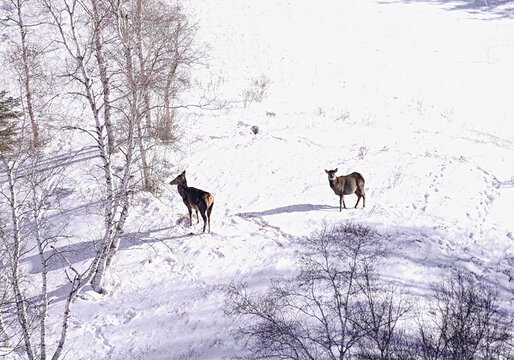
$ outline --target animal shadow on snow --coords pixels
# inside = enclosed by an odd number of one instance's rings
[[[307,212],[312,211],[323,211],[334,210],[334,209],[338,210],[339,208],[335,206],[324,205],[302,204],[295,204],[297,205],[292,205],[280,207],[259,212],[248,212],[235,214],[238,216],[243,217],[257,217],[275,215],[285,213]]]

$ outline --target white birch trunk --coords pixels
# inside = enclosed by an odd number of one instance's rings
[[[41,227],[40,224],[40,206],[37,197],[36,187],[32,187],[32,192],[33,210],[32,208],[33,215],[35,236],[37,244],[40,261],[42,266],[41,277],[41,301],[40,312],[41,310],[40,319],[40,360],[46,360],[46,324],[48,309],[48,302],[47,279],[48,268],[46,260],[44,256],[44,247],[40,232]]]
[[[146,123],[146,132],[150,135],[152,130],[150,104],[150,98],[148,88],[149,74],[147,73],[143,49],[141,29],[143,20],[142,15],[142,0],[136,0],[135,29],[135,35],[137,54],[139,65],[139,74],[138,78],[141,79],[137,85],[137,86],[141,87],[143,102],[143,112]],[[147,155],[144,140],[144,133],[142,125],[142,117],[138,114],[136,118],[138,148],[140,153],[143,178],[143,182],[144,190],[150,192],[154,191],[154,186],[147,160]],[[134,74],[130,74],[134,83],[135,78]],[[130,66],[131,67],[130,71],[134,72],[132,63]],[[133,89],[133,91],[137,91],[137,89]]]
[[[146,125],[146,131],[150,134],[152,130],[151,116],[150,105],[150,98],[148,89],[149,87],[149,75],[146,68],[146,63],[143,51],[142,30],[143,21],[142,12],[142,0],[136,0],[135,28],[136,44],[138,60],[139,60],[140,74],[139,78],[142,79],[141,84],[143,91],[143,112],[145,117]]]
[[[10,347],[10,337],[6,326],[4,321],[2,312],[0,312],[0,346],[6,347]],[[4,291],[4,293],[1,300],[0,305],[4,303],[6,297],[6,293]]]
[[[120,186],[117,190],[117,196],[114,205],[116,212],[119,210],[119,217],[111,222],[113,230],[112,237],[106,242],[100,257],[96,271],[91,283],[96,292],[105,293],[105,289],[103,285],[105,274],[110,264],[113,257],[117,251],[121,234],[122,234],[129,207],[129,190],[134,147],[134,126],[138,119],[138,107],[139,97],[137,85],[134,74],[131,45],[128,30],[127,17],[123,16],[121,8],[117,8],[118,32],[122,44],[125,59],[126,73],[125,73],[129,91],[130,112],[127,116],[128,126],[127,152],[124,164],[124,174]]]
[[[72,289],[70,292],[66,301],[65,307],[61,324],[61,335],[57,344],[56,349],[52,357],[52,360],[59,360],[62,355],[67,334],[68,329],[69,319],[71,315],[71,307],[75,300],[77,296],[86,284],[90,283],[88,278],[84,279],[75,277],[72,283]]]
[[[65,310],[64,310],[62,323],[61,330],[61,335],[55,351],[52,357],[52,360],[56,360],[60,359],[63,351],[68,329],[68,321],[71,315],[71,306],[75,297],[70,295],[67,299],[65,306]]]
[[[150,167],[148,165],[147,160],[147,156],[143,138],[143,132],[141,126],[141,120],[138,120],[137,125],[137,141],[141,159],[141,164],[143,176],[143,186],[145,191],[154,192],[154,183],[151,177],[150,171]]]
[[[174,114],[171,108],[171,102],[175,96],[174,92],[172,89],[173,81],[175,78],[176,71],[178,66],[178,62],[175,62],[172,67],[167,76],[166,85],[164,91],[164,100],[165,112],[163,128],[164,134],[164,140],[172,140],[173,136],[172,129]]]
[[[55,22],[58,26],[65,47],[71,57],[76,61],[81,83],[83,87],[84,94],[90,106],[95,124],[95,133],[105,181],[104,186],[105,193],[104,208],[104,221],[105,229],[101,249],[97,254],[90,269],[88,276],[95,291],[102,293],[101,281],[98,281],[96,274],[98,265],[103,263],[107,252],[109,251],[115,231],[116,205],[117,200],[115,193],[111,166],[109,149],[104,140],[104,128],[100,119],[100,112],[93,94],[92,85],[92,80],[88,74],[84,60],[83,52],[80,47],[75,25],[74,14],[70,9],[68,13],[70,30],[70,37],[73,44],[69,44],[58,14],[55,13],[52,8],[51,0],[45,0],[45,5],[51,12]],[[72,6],[67,9],[75,8]]]
[[[111,118],[110,84],[107,74],[107,67],[103,51],[103,46],[104,42],[103,38],[101,21],[98,11],[98,0],[91,0],[93,20],[94,25],[95,41],[94,48],[103,91],[104,121],[107,134],[108,148],[110,154],[114,153],[115,149],[115,138],[112,125]]]
[[[7,159],[0,153],[0,159],[4,166],[7,177],[7,183],[10,197],[9,200],[9,205],[11,212],[11,217],[13,233],[13,239],[11,260],[11,280],[15,297],[16,307],[16,316],[22,331],[22,335],[28,359],[33,360],[35,356],[31,338],[31,329],[27,317],[27,313],[25,299],[22,293],[20,283],[19,265],[21,249],[21,243],[19,222],[18,205],[14,180],[12,174],[12,168],[8,163]]]
[[[23,77],[23,82],[25,93],[26,106],[32,130],[32,141],[34,147],[40,147],[39,128],[34,115],[32,97],[32,93],[30,81],[31,77],[29,67],[29,58],[27,40],[26,41],[27,33],[26,28],[24,24],[22,12],[22,5],[23,1],[19,0],[16,0],[15,5],[17,9],[18,20],[18,24],[22,49]]]

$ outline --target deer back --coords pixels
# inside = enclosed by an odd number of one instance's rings
[[[203,190],[192,187],[183,186],[179,186],[178,189],[179,193],[183,199],[189,203],[191,207],[199,208],[208,207],[213,200],[213,198],[211,194]]]
[[[347,175],[340,176],[333,180],[330,180],[330,185],[336,195],[349,195],[354,193],[358,189],[364,189],[364,179],[362,175],[354,171],[354,173]]]

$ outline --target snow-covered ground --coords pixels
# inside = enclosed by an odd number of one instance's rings
[[[224,79],[219,95],[230,100],[233,107],[223,111],[191,113],[185,122],[182,153],[168,155],[170,180],[186,168],[188,184],[211,192],[215,197],[211,234],[201,234],[201,224],[189,227],[186,210],[175,188],[168,185],[161,195],[136,194],[121,249],[108,275],[108,296],[88,291],[75,303],[67,346],[69,359],[217,359],[239,353],[229,333],[230,320],[223,315],[223,286],[235,280],[246,280],[253,287],[265,286],[273,276],[295,271],[293,238],[305,236],[327,224],[346,221],[374,226],[390,243],[387,277],[404,284],[407,292],[425,293],[431,281],[437,281],[450,267],[469,270],[486,279],[501,292],[502,305],[514,311],[514,223],[511,210],[514,203],[514,69],[514,25],[508,3],[486,12],[458,9],[459,4],[427,1],[352,0],[344,1],[215,0],[189,0],[189,4],[201,23],[201,38],[211,45],[212,64],[208,71]],[[71,175],[77,189],[67,212],[76,241],[74,262],[87,262],[96,230],[101,226],[101,218],[87,215],[88,195],[94,188],[94,179],[83,176],[97,164],[86,147],[77,157]],[[366,177],[366,208],[353,209],[356,196],[346,196],[348,210],[338,211],[338,199],[329,187],[325,170],[338,168],[340,176],[357,170]],[[271,80],[268,97],[243,109],[241,93],[262,75]],[[54,310],[60,309],[62,279],[53,290]],[[61,148],[78,150],[76,143],[62,139]],[[62,266],[54,266],[54,274],[62,274]],[[29,257],[24,264],[35,273]],[[251,126],[258,126],[259,134],[253,134]]]

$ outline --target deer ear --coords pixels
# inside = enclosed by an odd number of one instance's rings
[[[338,168],[337,168],[333,171],[336,172],[338,171]]]
[[[329,171],[325,169],[325,171],[328,175]]]
[[[184,170],[181,175],[181,176],[184,175],[185,175],[186,171]]]

